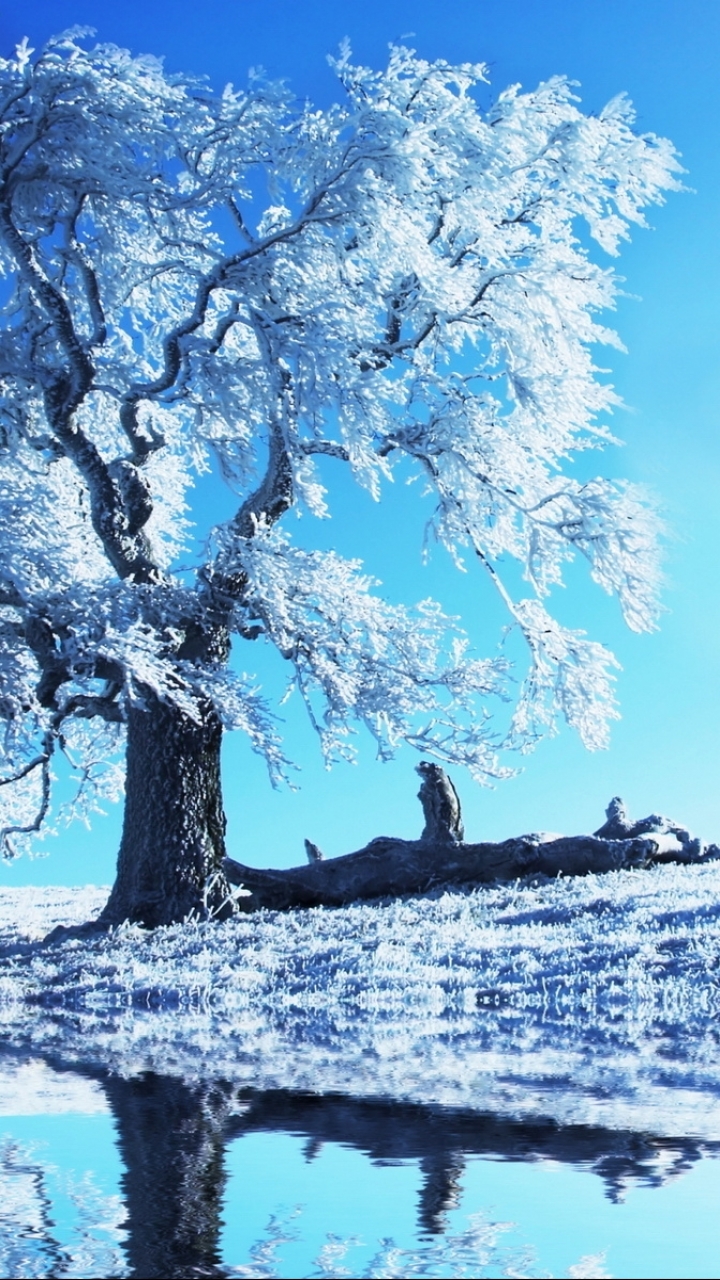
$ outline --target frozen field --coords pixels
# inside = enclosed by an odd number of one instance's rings
[[[219,1077],[260,1088],[279,1087],[472,1106],[507,1114],[548,1114],[562,1123],[593,1123],[720,1139],[720,1031],[720,863],[696,867],[671,866],[368,905],[280,914],[263,912],[220,925],[198,924],[147,931],[127,926],[107,935],[43,947],[40,940],[56,923],[80,923],[101,909],[107,889],[7,889],[0,892],[0,1027],[8,1044],[129,1074],[146,1069],[193,1078]]]

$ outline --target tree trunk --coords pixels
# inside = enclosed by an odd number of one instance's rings
[[[204,707],[202,724],[196,723],[171,704],[163,703],[148,691],[145,709],[130,708],[127,729],[127,770],[124,821],[115,885],[98,923],[109,926],[128,920],[150,927],[182,921],[192,914],[204,918],[223,918],[233,912],[230,887],[223,869],[226,822],[222,804],[220,770],[221,723],[211,706]]]
[[[283,910],[316,906],[344,906],[356,901],[421,893],[446,887],[488,884],[531,876],[581,875],[649,865],[658,858],[649,839],[606,840],[588,836],[566,837],[544,843],[522,836],[498,843],[450,844],[378,837],[364,848],[344,856],[281,870],[251,868],[227,858],[225,866],[230,881],[250,892],[245,901],[246,910],[267,909]]]
[[[250,892],[243,902],[245,911],[264,909],[282,910],[320,906],[344,906],[356,901],[423,893],[446,887],[481,885],[536,876],[549,877],[599,874],[618,869],[647,867],[659,862],[702,863],[720,857],[720,848],[710,844],[701,853],[681,848],[669,850],[650,834],[619,841],[582,835],[539,842],[534,836],[521,836],[497,843],[457,843],[453,845],[379,837],[364,848],[343,856],[282,870],[251,868],[228,858],[225,864],[228,880]]]

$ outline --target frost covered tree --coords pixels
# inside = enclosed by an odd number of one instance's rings
[[[243,669],[259,641],[277,646],[330,759],[349,755],[352,722],[365,724],[385,757],[404,741],[439,761],[462,763],[480,780],[502,775],[501,748],[526,749],[563,716],[591,748],[603,745],[614,713],[610,652],[552,618],[546,600],[569,558],[580,554],[636,631],[653,627],[656,582],[654,518],[630,485],[566,475],[576,452],[611,440],[603,415],[616,399],[593,365],[593,344],[616,341],[595,316],[614,302],[615,278],[587,254],[590,237],[611,255],[647,206],[678,184],[679,166],[669,142],[634,132],[631,106],[618,96],[598,116],[584,116],[566,79],[551,79],[529,94],[511,87],[486,111],[478,105],[483,66],[429,63],[398,47],[381,73],[353,65],[345,48],[334,62],[342,101],[326,111],[295,102],[286,87],[252,74],[247,88],[213,95],[204,82],[166,73],[159,61],[88,41],[88,33],[74,29],[36,53],[24,44],[0,66],[0,441],[2,836],[6,857],[18,854],[49,817],[54,758],[65,752],[77,779],[76,809],[123,788],[118,760],[125,751],[125,816],[117,879],[103,919],[157,923],[229,910],[219,765],[222,731],[243,730],[277,779],[285,766],[274,716]],[[507,733],[497,732],[483,707],[495,695],[506,696],[507,662],[474,656],[466,639],[431,600],[405,608],[383,602],[359,562],[297,546],[281,519],[293,506],[325,519],[331,499],[320,480],[343,469],[378,497],[398,465],[420,476],[435,497],[431,533],[457,558],[472,556],[527,643],[528,665]],[[233,517],[214,528],[189,572],[193,482],[212,464],[237,499]],[[510,592],[497,567],[514,558],[523,568],[526,599]]]

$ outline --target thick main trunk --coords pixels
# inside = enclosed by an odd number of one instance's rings
[[[148,694],[145,708],[132,707],[128,717],[126,796],[123,831],[118,860],[116,881],[100,922],[107,925],[129,920],[151,927],[182,921],[193,913],[203,918],[223,916],[231,912],[230,888],[222,866],[225,855],[225,818],[222,805],[220,773],[221,725],[214,710],[207,705],[200,725],[176,708]]]

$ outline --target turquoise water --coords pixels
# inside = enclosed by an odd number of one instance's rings
[[[0,1274],[15,1277],[203,1276],[515,1276],[713,1277],[720,1274],[720,1144],[591,1126],[574,1125],[378,1100],[235,1089],[221,1082],[205,1085],[150,1074],[127,1081],[95,1071],[72,1072],[35,1061],[15,1064],[0,1091]]]

